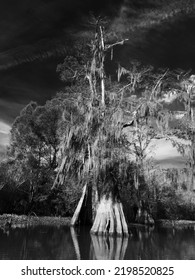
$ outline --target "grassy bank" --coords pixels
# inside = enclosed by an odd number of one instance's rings
[[[170,227],[179,229],[180,228],[184,229],[185,228],[194,228],[195,230],[195,221],[187,220],[167,220],[161,219],[156,221],[156,225],[159,227],[166,227],[170,228]]]
[[[46,216],[42,217],[34,216],[19,215],[9,214],[2,214],[4,215],[0,215],[0,228],[4,228],[7,222],[10,222],[10,218],[11,220],[11,228],[23,227],[32,226],[42,225],[55,226],[70,226],[70,223],[71,217],[52,217]],[[156,221],[155,222],[155,226],[161,227],[174,228],[194,228],[195,230],[195,221],[189,220],[176,220],[160,219]],[[136,226],[134,227],[144,226],[146,226],[142,224],[130,223],[129,226]]]
[[[41,225],[53,225],[58,226],[62,225],[65,226],[69,226],[71,218],[67,217],[50,217],[46,216],[42,217],[34,216],[18,215],[10,214],[2,214],[4,215],[0,215],[0,227],[3,227],[7,224],[5,223],[10,223],[12,228],[17,227]]]

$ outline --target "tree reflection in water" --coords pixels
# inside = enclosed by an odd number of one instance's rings
[[[123,260],[124,258],[128,243],[128,237],[120,237],[96,235],[91,235],[91,240],[90,255],[90,259],[97,260]]]
[[[73,244],[75,251],[77,259],[78,260],[82,259],[81,258],[80,249],[78,241],[77,234],[74,227],[71,227],[70,230],[73,243]]]
[[[195,259],[195,231],[193,228],[189,229],[154,228],[140,227],[136,226],[131,228],[132,235],[127,238],[102,236],[90,235],[90,229],[85,227],[71,228],[62,226],[58,227],[54,226],[18,227],[7,230],[0,228],[0,259],[16,260],[18,259],[33,260],[40,259],[51,260],[49,259],[58,260],[92,259],[97,260],[120,260],[125,259],[129,260],[146,259],[152,259],[156,260],[161,259]]]

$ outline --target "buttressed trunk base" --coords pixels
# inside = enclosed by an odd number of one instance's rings
[[[91,231],[92,234],[103,235],[115,235],[113,234],[124,236],[128,236],[128,229],[123,210],[122,203],[119,201],[114,201],[112,197],[110,195],[108,198],[104,195],[100,200],[99,205],[98,204],[96,215]]]

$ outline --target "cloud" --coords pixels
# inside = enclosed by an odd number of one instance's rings
[[[8,145],[9,145],[9,142],[10,138],[9,134],[1,133],[0,131],[0,145],[3,149],[4,148]]]
[[[137,34],[135,32],[145,32],[149,29],[163,24],[175,20],[179,17],[186,16],[194,12],[195,8],[195,3],[193,0],[189,0],[188,2],[181,0],[167,1],[169,0],[159,1],[139,1],[140,5],[136,5],[136,1],[124,0],[119,10],[118,15],[113,21],[111,26],[111,30],[115,30],[116,34],[123,35],[131,35],[133,40],[137,36],[139,37],[139,33]]]
[[[0,114],[1,122],[0,131],[5,132],[6,126],[6,124],[11,125],[13,121],[20,111],[24,106],[25,105],[19,102],[16,102],[12,101],[12,102],[4,100],[5,99],[0,99]]]
[[[6,150],[6,146],[10,145],[9,144],[10,137],[9,133],[11,128],[8,124],[0,120],[0,160],[5,156]]]
[[[30,63],[34,61],[39,60],[47,59],[52,57],[56,57],[63,56],[67,53],[67,49],[65,41],[57,39],[53,39],[52,41],[48,39],[43,39],[31,45],[23,45],[16,48],[10,49],[4,52],[0,52],[0,71],[8,69],[24,63]]]
[[[51,59],[46,59],[42,61],[35,61],[31,63],[26,63],[2,72],[0,76],[0,119],[4,121],[10,125],[18,115],[22,108],[26,106],[30,101],[35,101],[39,104],[44,104],[46,100],[50,99],[56,94],[57,90],[60,90],[64,85],[60,80],[58,74],[56,71],[56,67],[60,60],[53,58]]]
[[[48,0],[48,1],[41,0],[31,1],[21,0],[19,4],[17,1],[9,0],[10,4],[4,4],[0,14],[0,31],[1,35],[0,40],[1,49],[0,54],[0,71],[5,70],[24,63],[30,63],[33,61],[47,59],[51,57],[55,57],[64,56],[67,51],[67,42],[72,30],[77,32],[83,29],[83,24],[90,10],[107,14],[111,17],[111,24],[110,29],[118,36],[129,36],[132,44],[144,37],[143,32],[152,28],[174,20],[184,14],[190,14],[195,8],[195,4],[193,0],[186,1],[182,0],[169,1],[167,0],[156,1],[150,0],[138,0],[92,1],[85,0],[83,1],[65,1],[61,0],[55,1]]]
[[[149,156],[150,157],[152,156],[156,163],[160,165],[161,167],[166,168],[175,168],[179,167],[181,168],[185,167],[187,156],[183,156],[178,152],[177,148],[172,145],[171,141],[164,138],[160,139],[156,139],[152,140],[148,148]],[[171,137],[177,141],[181,144],[188,145],[190,144],[190,141],[183,140],[175,137]]]
[[[0,34],[1,32],[0,41],[1,48],[0,57],[0,70],[4,70],[18,65],[24,63],[29,63],[36,60],[46,59],[52,56],[64,54],[65,39],[64,28],[66,29],[66,18],[74,12],[74,6],[77,1],[68,1],[68,3],[62,0],[54,1],[35,0],[35,1],[22,0],[18,1],[8,0],[8,4],[4,3],[1,8],[0,15]],[[72,17],[72,21],[76,21],[76,17]]]
[[[0,134],[9,134],[11,127],[11,126],[0,120]]]
[[[75,26],[77,30],[83,28],[82,25],[83,15],[89,15],[89,10],[101,12],[106,9],[107,13],[122,2],[121,0],[109,1],[100,0],[98,1],[92,1],[84,0],[80,1],[76,0],[67,1],[61,0],[56,1],[50,0],[33,0],[35,1],[24,0],[16,1],[12,0],[8,0],[8,3],[3,3],[0,13],[0,44],[1,48],[0,55],[0,71],[25,63],[29,63],[33,61],[45,59],[55,56],[61,56],[66,53],[67,43],[70,40],[66,38],[67,31],[70,37],[70,32]]]
[[[128,38],[129,39],[124,46],[119,46],[114,53],[114,58],[117,62],[120,61],[121,65],[128,67],[130,60],[135,59],[146,65],[152,65],[157,68],[165,68],[174,69],[179,68],[185,70],[195,70],[195,52],[194,48],[195,40],[194,30],[195,20],[194,14],[195,10],[195,1],[193,0],[186,1],[182,0],[175,0],[171,1],[167,0],[158,1],[152,0],[137,0],[124,0],[118,12],[118,15],[111,21],[110,30],[114,37],[120,39]]]

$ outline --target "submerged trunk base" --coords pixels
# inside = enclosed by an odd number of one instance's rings
[[[98,206],[96,215],[91,231],[92,234],[103,235],[111,235],[128,236],[128,229],[123,210],[122,203],[117,201],[113,201],[112,197],[107,198],[106,196],[103,196],[100,201],[99,205]]]

